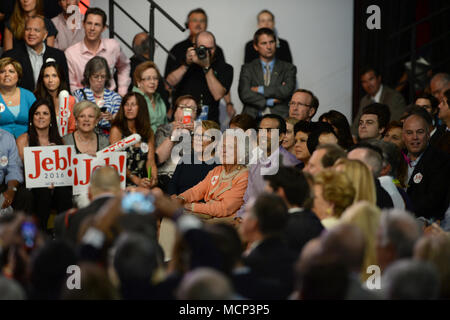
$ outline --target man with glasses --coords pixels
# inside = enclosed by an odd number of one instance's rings
[[[131,81],[130,76],[130,61],[122,51],[119,42],[114,39],[101,38],[102,33],[106,28],[106,13],[102,10],[98,8],[89,8],[84,17],[83,25],[85,32],[85,36],[83,40],[71,46],[65,50],[69,71],[70,87],[72,91],[83,88],[81,82],[86,64],[89,60],[95,56],[105,57],[112,74],[115,67],[117,71],[117,85],[113,77],[108,88],[109,90],[116,90],[122,97],[126,94]]]
[[[289,116],[299,120],[310,121],[315,114],[319,106],[319,101],[317,97],[310,91],[305,89],[297,89],[292,96],[291,100],[289,103]]]
[[[268,28],[260,28],[255,32],[253,43],[254,49],[258,52],[259,57],[251,62],[243,65],[241,70],[238,90],[240,99],[244,105],[243,112],[255,118],[260,118],[264,115],[269,114],[275,114],[285,118],[288,116],[288,102],[295,88],[297,68],[290,63],[275,58],[276,48],[276,38],[273,30]]]
[[[197,34],[195,41],[195,45],[188,48],[185,54],[186,56],[185,64],[167,76],[167,82],[171,85],[176,87],[172,97],[175,101],[179,96],[189,94],[195,97],[199,104],[200,112],[198,118],[201,120],[211,120],[219,123],[219,101],[228,93],[232,83],[233,75],[233,67],[217,56],[217,48],[214,35],[211,32],[203,31]]]

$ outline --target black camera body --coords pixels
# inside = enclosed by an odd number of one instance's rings
[[[200,60],[203,60],[207,58],[207,56],[209,49],[202,45],[195,49],[197,55]]]

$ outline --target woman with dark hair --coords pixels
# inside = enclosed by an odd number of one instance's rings
[[[122,100],[121,96],[117,93],[108,89],[112,78],[108,64],[105,58],[99,56],[95,56],[86,64],[83,76],[82,85],[85,87],[77,90],[73,93],[77,101],[87,100],[95,103],[101,110],[100,120],[98,124],[98,132],[108,136],[111,128],[111,123],[119,109]]]
[[[76,101],[74,97],[70,95],[68,103],[69,110],[67,131],[62,134],[60,121],[61,114],[58,97],[60,92],[64,90],[70,92],[68,85],[66,82],[66,77],[63,70],[57,65],[55,61],[47,61],[41,68],[35,91],[35,95],[39,100],[39,98],[48,100],[50,104],[49,106],[53,108],[55,112],[59,131],[61,135],[74,132],[75,130],[75,119],[73,113],[73,106],[75,105]]]
[[[338,144],[347,151],[350,147],[354,145],[354,141],[351,132],[350,126],[345,115],[335,110],[331,110],[319,116],[319,122],[327,122],[332,126],[335,131],[336,135],[338,139]]]
[[[65,145],[59,134],[56,122],[56,116],[54,110],[51,106],[49,101],[44,99],[38,99],[31,107],[29,111],[29,117],[28,132],[21,135],[17,140],[19,155],[23,162],[24,158],[24,147],[42,146]],[[48,219],[53,209],[57,214],[72,208],[72,187],[50,187],[48,188],[34,188],[32,191],[34,198],[34,211],[40,222],[41,227],[44,231],[48,231]]]
[[[110,143],[112,144],[128,136],[136,133],[141,136],[141,142],[127,148],[127,185],[135,185],[140,187],[149,188],[156,186],[158,181],[157,177],[158,173],[155,161],[155,140],[154,133],[151,127],[148,112],[146,100],[142,95],[136,92],[131,92],[124,96],[118,112],[111,129],[110,136]]]
[[[311,156],[307,144],[308,138],[311,133],[317,128],[317,122],[312,122],[301,120],[295,124],[294,129],[294,133],[295,143],[294,147],[295,155],[298,160],[302,161],[298,168],[303,169],[307,164]]]

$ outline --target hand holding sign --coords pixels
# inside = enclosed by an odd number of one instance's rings
[[[58,97],[59,103],[59,121],[58,125],[59,129],[59,132],[61,136],[65,136],[68,132],[68,122],[70,114],[69,103],[69,98],[70,96],[68,91],[67,90],[63,90],[59,93]]]
[[[113,144],[97,152],[97,155],[100,155],[106,153],[112,152],[121,151],[141,141],[141,136],[138,134],[133,134],[129,136],[121,140],[120,140]]]

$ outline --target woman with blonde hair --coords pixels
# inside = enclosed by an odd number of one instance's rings
[[[355,190],[355,197],[354,201],[355,203],[362,200],[365,200],[374,205],[376,205],[376,192],[375,185],[372,173],[369,169],[362,161],[358,160],[352,160],[345,158],[339,158],[334,165],[335,170],[340,172],[344,172],[348,176],[352,183]]]
[[[342,223],[348,223],[359,227],[365,238],[365,242],[364,259],[361,272],[361,280],[364,281],[371,275],[367,272],[367,268],[372,265],[377,265],[376,246],[376,237],[380,222],[381,212],[377,206],[367,201],[359,201],[348,208],[342,215],[341,219]]]
[[[314,197],[312,210],[318,217],[326,229],[331,228],[339,223],[340,218],[345,209],[353,203],[355,196],[355,190],[349,178],[345,173],[336,171],[331,169],[324,169],[314,177],[313,187]]]

